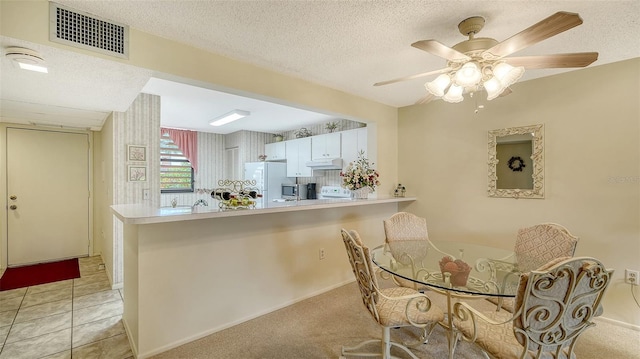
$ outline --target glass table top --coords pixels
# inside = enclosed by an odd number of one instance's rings
[[[417,288],[426,286],[436,290],[447,291],[461,294],[500,297],[515,297],[520,274],[516,269],[515,257],[513,251],[476,244],[448,241],[412,240],[398,240],[375,248],[371,251],[372,261],[385,272],[416,283]]]

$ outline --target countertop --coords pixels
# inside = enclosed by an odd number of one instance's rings
[[[382,198],[359,199],[324,199],[278,202],[269,202],[252,209],[231,209],[223,210],[218,207],[218,200],[209,200],[209,206],[183,207],[154,207],[143,204],[124,204],[111,206],[113,212],[124,224],[147,224],[172,222],[225,217],[255,215],[307,210],[315,210],[332,208],[406,202],[415,201],[416,197],[380,197]]]

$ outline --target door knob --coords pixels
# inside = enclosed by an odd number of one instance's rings
[[[11,198],[10,199],[14,201],[17,200],[17,196],[13,195],[9,197]]]
[[[12,210],[16,210],[17,208],[17,206],[15,205],[11,205],[9,208]]]

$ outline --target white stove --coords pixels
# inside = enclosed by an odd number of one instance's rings
[[[339,186],[322,186],[320,192],[319,199],[346,199],[351,198],[351,191],[347,189],[343,188]]]

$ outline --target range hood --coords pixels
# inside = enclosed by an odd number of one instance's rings
[[[318,160],[314,161],[306,162],[306,166],[311,168],[314,170],[341,170],[342,168],[343,160],[340,158],[334,158],[336,159]]]

